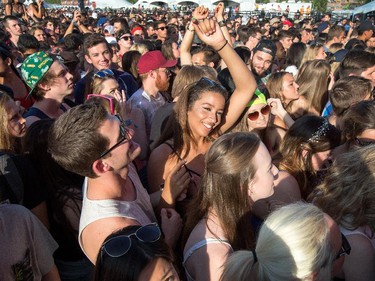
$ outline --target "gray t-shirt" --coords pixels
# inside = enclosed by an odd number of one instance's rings
[[[37,218],[27,209],[20,205],[8,204],[4,204],[0,206],[0,235],[1,239],[0,246],[0,264],[1,280],[41,280],[43,276],[49,272],[54,264],[53,255],[58,246],[48,231]]]

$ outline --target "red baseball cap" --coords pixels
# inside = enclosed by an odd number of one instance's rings
[[[175,66],[177,64],[177,60],[166,60],[161,51],[151,51],[141,56],[137,65],[139,74],[144,74],[149,72],[150,71],[155,70],[159,68],[166,68]]]
[[[282,25],[287,25],[291,27],[293,27],[293,24],[288,20],[286,20],[282,22]]]

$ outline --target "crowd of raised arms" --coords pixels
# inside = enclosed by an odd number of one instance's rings
[[[18,0],[3,1],[0,37],[0,280],[125,281],[243,281],[247,280],[276,281],[375,281],[375,102],[372,95],[375,82],[375,27],[371,18],[361,21],[333,20],[328,13],[316,22],[306,14],[264,14],[249,16],[232,9],[228,12],[221,1],[212,11],[202,5],[184,12],[163,9],[97,10],[45,9],[43,1],[38,0],[27,6]]]

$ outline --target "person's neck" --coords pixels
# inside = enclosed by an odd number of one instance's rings
[[[19,38],[19,36],[13,35],[11,35],[10,39],[15,46],[17,46]]]
[[[144,90],[149,96],[156,97],[159,91],[157,87],[152,83],[151,83],[148,81],[144,81],[142,85],[142,86]]]
[[[102,174],[96,178],[88,178],[87,184],[89,188],[88,193],[88,197],[95,200],[106,199],[112,199],[128,201],[134,200],[135,188],[132,182],[128,176],[128,168],[122,170],[121,173],[117,173],[112,170]]]

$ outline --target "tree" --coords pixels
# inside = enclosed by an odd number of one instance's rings
[[[327,2],[329,1],[325,0],[313,0],[312,2],[313,8],[315,11],[320,12],[325,12],[327,8]]]

